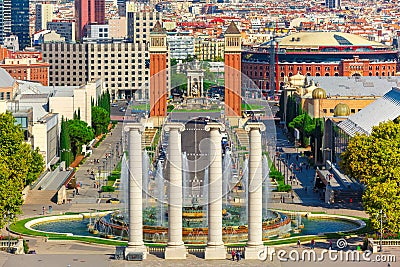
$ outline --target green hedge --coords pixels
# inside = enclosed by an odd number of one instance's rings
[[[104,192],[114,192],[115,190],[116,189],[112,186],[102,186],[101,191]]]

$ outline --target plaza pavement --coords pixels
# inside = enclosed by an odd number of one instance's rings
[[[98,267],[107,266],[191,266],[299,266],[321,266],[321,262],[281,262],[277,260],[272,261],[244,260],[237,262],[232,262],[227,254],[227,260],[203,260],[200,255],[189,254],[187,260],[165,260],[159,255],[150,254],[147,260],[142,262],[130,262],[113,260],[113,255],[115,251],[115,246],[95,245],[71,241],[46,241],[40,237],[26,237],[29,241],[30,249],[36,251],[37,255],[16,255],[0,252],[0,266],[9,267],[20,266],[39,267],[54,266],[94,266]],[[97,189],[93,187],[94,181],[87,173],[88,169],[97,168],[95,163],[91,163],[91,159],[102,159],[117,142],[121,140],[122,126],[120,122],[113,131],[105,139],[98,148],[94,148],[93,153],[80,167],[76,175],[78,182],[82,182],[83,186],[80,190],[80,195],[76,196],[69,204],[54,205],[52,214],[45,212],[49,215],[67,212],[87,212],[91,209],[109,209],[118,208],[118,205],[103,203],[97,203],[98,195]],[[304,190],[304,186],[309,186],[315,174],[314,169],[297,174],[299,185],[294,185],[295,197],[293,203],[288,196],[286,203],[281,203],[275,199],[269,204],[269,208],[289,210],[310,211],[324,211],[330,214],[340,214],[367,217],[364,211],[355,206],[342,206],[326,205],[321,202],[318,195]],[[23,213],[20,218],[32,217],[41,215],[41,205],[23,205]],[[338,266],[387,266],[387,263],[368,262],[341,262]],[[278,131],[278,138],[282,142],[281,146],[288,150],[292,146],[287,140],[283,133]],[[387,248],[384,253],[391,253],[400,258],[400,249],[394,248]],[[317,241],[316,252],[326,248],[328,243],[324,241]],[[324,266],[337,266],[338,262],[324,261]],[[286,250],[296,249],[295,245],[279,247]],[[360,239],[354,241],[353,247],[360,244]],[[301,156],[298,161],[306,161]],[[2,233],[6,236],[7,232],[3,229]],[[307,243],[303,249],[309,249]],[[293,155],[290,160],[296,161]],[[392,262],[391,266],[399,266]]]

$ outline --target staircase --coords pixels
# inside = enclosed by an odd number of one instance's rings
[[[146,128],[143,135],[142,136],[142,147],[144,148],[152,146],[154,139],[158,130],[157,128]]]
[[[237,138],[241,147],[246,147],[247,150],[249,147],[249,140],[248,133],[244,130],[246,129],[240,128],[236,128],[235,131]]]
[[[54,204],[54,202],[52,202],[52,198],[56,195],[57,191],[58,190],[30,190],[24,204],[41,204],[45,205],[50,204]]]

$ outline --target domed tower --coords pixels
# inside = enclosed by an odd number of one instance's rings
[[[241,36],[240,32],[234,22],[231,22],[226,31],[224,39],[225,45],[224,58],[224,62],[225,70],[224,68],[225,91],[225,112],[226,116],[231,117],[236,117],[241,116]]]
[[[312,91],[312,95],[314,111],[314,118],[320,118],[321,116],[321,101],[327,97],[326,92],[324,89],[318,87]]]
[[[348,105],[344,103],[340,103],[336,105],[334,109],[334,117],[346,117],[350,115],[350,109]]]

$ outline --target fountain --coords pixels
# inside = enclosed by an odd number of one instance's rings
[[[269,169],[269,165],[268,160],[266,155],[263,155],[262,162],[262,167],[263,187],[263,219],[266,220],[268,219],[268,200],[270,196],[270,188]]]
[[[222,181],[223,191],[222,193],[225,200],[226,205],[228,202],[228,196],[230,189],[230,183],[234,182],[232,180],[233,175],[232,174],[232,162],[231,153],[229,149],[227,149],[223,160],[223,174]]]
[[[122,213],[126,215],[128,212],[129,199],[128,194],[128,182],[129,176],[127,159],[125,153],[122,158],[121,165],[120,187],[120,191],[119,193]]]
[[[207,167],[204,172],[204,181],[202,191],[203,199],[202,203],[203,209],[203,220],[202,227],[207,227],[208,225],[208,207],[207,203],[208,201],[209,183],[209,168]]]
[[[150,160],[148,154],[146,150],[143,151],[142,164],[143,167],[142,172],[142,186],[143,188],[142,193],[144,201],[144,207],[148,207],[148,203],[149,191],[148,193],[149,187],[149,172]]]
[[[244,194],[244,202],[245,204],[240,216],[240,223],[243,225],[247,224],[248,212],[248,204],[247,206],[248,200],[248,195],[249,197],[248,190],[248,184],[249,174],[248,163],[248,159],[247,157],[244,161],[243,166],[243,174],[241,179],[241,183],[242,191]]]
[[[165,211],[164,210],[164,195],[165,197],[164,184],[163,166],[161,162],[162,161],[159,161],[156,168],[155,180],[157,191],[157,199],[156,199],[159,206],[158,205],[157,216],[157,220],[158,224],[157,225],[163,226],[164,224]]]
[[[186,152],[183,152],[182,155],[182,180],[183,198],[183,206],[186,206],[188,201],[190,198],[190,193],[189,188],[190,190],[189,177],[189,164]]]

